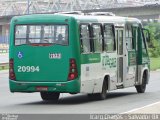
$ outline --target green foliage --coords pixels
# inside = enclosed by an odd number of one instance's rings
[[[155,70],[160,69],[160,64],[159,60],[160,62],[160,57],[156,58],[150,58],[151,64],[150,63],[151,70]]]
[[[7,65],[3,67],[1,66],[0,65],[0,70],[4,70],[9,69],[9,66]]]
[[[149,55],[152,57],[159,57],[160,55],[160,23],[151,23],[146,26],[144,27],[150,31],[150,38],[151,40],[149,44]]]

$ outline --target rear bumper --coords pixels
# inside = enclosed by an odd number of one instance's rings
[[[24,82],[9,80],[10,90],[12,92],[40,92],[42,91],[37,91],[36,88],[37,87],[39,86],[48,87],[48,90],[46,91],[51,92],[67,93],[79,93],[80,91],[80,81],[79,79],[75,79],[75,80],[64,82]]]

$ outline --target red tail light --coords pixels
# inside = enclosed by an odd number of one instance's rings
[[[15,60],[11,59],[9,61],[9,79],[14,80],[16,79],[14,71],[14,61]]]
[[[78,74],[77,69],[76,60],[72,58],[71,60],[70,58],[70,64],[69,62],[70,65],[68,77],[68,80],[72,80],[76,78],[77,78]]]

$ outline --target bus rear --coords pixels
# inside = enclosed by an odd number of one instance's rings
[[[41,93],[43,99],[44,95],[43,94],[49,94],[65,92],[73,93],[77,93],[80,91],[79,70],[78,62],[79,51],[74,49],[79,44],[74,40],[77,40],[78,36],[76,36],[78,31],[72,29],[77,27],[76,21],[72,18],[67,17],[58,15],[29,15],[27,16],[22,16],[13,18],[11,23],[10,34],[10,70],[9,74],[10,84],[10,88],[11,92],[41,92]]]

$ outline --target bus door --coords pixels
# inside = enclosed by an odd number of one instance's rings
[[[135,76],[135,82],[138,82],[138,24],[137,26],[133,26],[132,31],[133,29],[133,40],[134,44],[133,44],[135,51],[135,61],[136,59],[135,65],[136,63],[135,68],[136,69]]]
[[[124,57],[124,41],[123,43],[124,39],[124,28],[116,28],[116,35],[117,49],[117,83],[118,87],[120,84],[120,86],[123,85],[124,75],[124,67],[125,63],[123,62],[125,62]]]
[[[126,49],[128,61],[126,65],[127,65],[126,68],[127,68],[126,75],[125,87],[129,86],[133,86],[135,84],[136,76],[137,61],[137,57],[136,55],[137,47],[136,49],[137,45],[136,46],[137,42],[137,27],[136,27],[132,25],[128,24],[129,25],[126,25],[125,33],[126,43]]]

